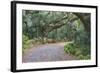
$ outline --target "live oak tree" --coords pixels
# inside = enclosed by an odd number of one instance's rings
[[[90,32],[91,28],[91,14],[89,13],[83,13],[73,12],[69,12],[53,11],[44,11],[38,10],[40,11],[36,10],[23,10],[22,14],[23,16],[22,15],[23,36],[24,36],[23,39],[27,38],[26,39],[27,41],[30,40],[36,40],[35,42],[35,44],[37,40],[38,41],[42,43],[44,43],[49,40],[51,39],[52,40],[57,42],[61,41],[59,42],[76,41],[73,43],[78,43],[80,46],[81,44],[86,46],[86,45],[90,46],[90,38],[91,30]],[[26,44],[25,41],[24,43]]]

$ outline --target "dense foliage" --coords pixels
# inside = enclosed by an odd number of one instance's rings
[[[65,42],[73,41],[73,43],[67,44],[64,46],[64,51],[67,53],[69,53],[73,55],[78,57],[80,59],[90,59],[90,34],[91,36],[90,29],[91,29],[90,26],[90,16],[92,16],[88,13],[78,13],[68,12],[52,11],[40,11],[34,10],[36,11],[32,10],[23,10],[22,15],[23,13],[23,23],[22,21],[23,25],[23,50],[27,48],[29,48],[35,45],[48,43]]]

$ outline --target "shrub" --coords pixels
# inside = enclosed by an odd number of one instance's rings
[[[64,47],[64,50],[65,52],[73,55],[79,58],[80,59],[90,59],[90,48],[87,46],[81,46],[77,44],[73,43],[68,43],[70,44],[66,44]]]
[[[22,36],[22,42],[23,46],[22,44],[23,48],[23,49],[27,48],[27,44],[26,46],[28,40],[29,40],[27,36],[23,35]]]
[[[79,51],[78,49],[75,53],[76,56],[79,56],[81,53],[80,49]]]

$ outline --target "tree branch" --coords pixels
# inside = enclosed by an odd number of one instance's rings
[[[54,30],[55,29],[57,29],[65,25],[69,22],[71,22],[71,23],[78,19],[79,18],[73,18],[73,19],[69,21],[68,19],[67,22],[59,25],[54,26],[49,29],[48,28],[48,32],[50,32]]]

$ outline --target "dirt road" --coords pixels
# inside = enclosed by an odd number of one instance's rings
[[[51,44],[48,44],[40,45],[36,47],[31,48],[30,51],[29,51],[25,54],[23,56],[22,60],[24,63],[29,62],[41,62],[54,61],[61,61],[72,60],[76,60],[76,58],[70,55],[65,53],[64,50],[64,43],[55,43]]]

